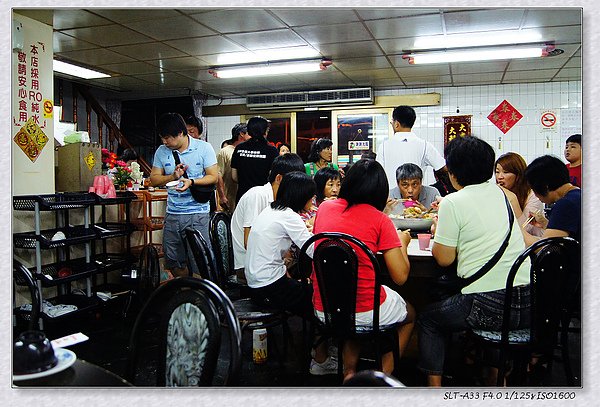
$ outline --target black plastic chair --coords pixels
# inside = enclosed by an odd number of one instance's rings
[[[349,379],[344,382],[342,386],[349,387],[394,387],[399,388],[406,387],[405,385],[396,379],[380,371],[370,370],[357,372]]]
[[[209,229],[211,242],[216,262],[216,266],[222,286],[228,289],[227,293],[231,296],[233,289],[239,290],[239,297],[244,296],[248,287],[244,282],[240,282],[235,272],[234,265],[233,243],[231,231],[231,216],[224,212],[214,212],[210,219]]]
[[[16,291],[15,285],[23,286],[27,286],[30,294],[31,302],[31,312],[23,312],[17,307],[13,305],[13,312],[18,319],[19,315],[23,320],[27,321],[27,330],[39,330],[41,311],[41,296],[33,275],[30,270],[17,260],[13,258],[13,300],[14,302]]]
[[[241,330],[233,306],[228,298],[217,285],[209,281],[188,277],[180,277],[168,281],[157,288],[152,294],[140,312],[135,322],[129,341],[129,354],[127,363],[126,376],[130,383],[135,383],[135,378],[141,354],[150,355],[141,344],[142,335],[149,317],[157,312],[160,316],[158,327],[158,352],[156,352],[157,367],[155,380],[158,387],[187,386],[212,386],[218,360],[223,357],[224,350],[229,350],[228,366],[222,385],[234,385],[238,382],[241,363]],[[228,343],[225,347],[222,343],[221,325],[227,326]]]
[[[281,325],[284,337],[283,344],[283,355],[287,353],[286,339],[289,335],[289,328],[287,322],[287,315],[284,311],[266,306],[260,306],[256,304],[249,298],[240,298],[232,301],[237,316],[241,324],[242,332],[247,329],[252,331],[256,329],[263,328],[267,329],[273,327]],[[202,278],[212,281],[224,289],[226,286],[224,279],[219,275],[211,252],[205,240],[199,231],[192,228],[187,228],[185,232],[188,245]]]
[[[338,360],[342,362],[342,352],[344,339],[352,338],[365,342],[370,342],[375,355],[376,370],[382,370],[382,359],[381,343],[384,338],[393,337],[394,368],[399,367],[398,327],[400,323],[380,326],[379,321],[380,293],[381,284],[380,280],[381,274],[379,264],[375,256],[368,246],[358,239],[348,234],[331,232],[314,234],[302,247],[300,253],[300,272],[302,276],[309,276],[311,272],[310,264],[313,264],[324,311],[325,321],[318,326],[321,334],[332,337],[338,341]],[[356,297],[358,277],[358,259],[355,250],[361,250],[367,255],[371,262],[375,271],[373,307],[373,322],[371,326],[356,325],[355,319],[356,309]],[[316,241],[312,261],[306,253],[308,248]],[[343,363],[338,363],[338,375],[343,376]]]
[[[570,320],[573,304],[578,303],[578,289],[580,285],[580,245],[576,240],[569,237],[554,237],[540,240],[529,247],[516,259],[507,276],[502,325],[501,331],[489,331],[473,329],[472,333],[484,349],[495,349],[499,351],[499,356],[497,386],[503,386],[508,360],[513,360],[513,370],[510,376],[511,384],[525,384],[527,367],[533,352],[548,363],[548,372],[550,372],[554,351],[557,346],[561,322]],[[531,327],[527,329],[509,330],[512,308],[512,293],[515,276],[520,266],[527,258],[531,258],[530,279],[531,301]],[[574,381],[571,368],[567,340],[562,337],[562,356],[568,384],[572,386]]]

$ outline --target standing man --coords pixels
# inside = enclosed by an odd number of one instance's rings
[[[157,125],[157,131],[163,143],[156,151],[150,177],[153,186],[162,186],[173,180],[181,180],[180,185],[174,190],[168,190],[167,208],[164,220],[163,239],[163,248],[165,255],[165,269],[169,270],[175,276],[182,276],[187,275],[187,254],[184,231],[188,227],[192,227],[199,231],[208,243],[210,242],[209,233],[209,203],[199,203],[193,198],[189,189],[192,184],[199,185],[212,185],[217,182],[218,172],[214,150],[209,143],[192,137],[188,135],[186,125],[182,117],[176,113],[166,113],[159,118]],[[180,163],[175,165],[174,153],[178,155]],[[189,178],[182,178],[185,171]]]
[[[409,106],[398,106],[393,111],[391,124],[395,133],[391,137],[380,144],[377,149],[377,156],[376,160],[384,167],[388,180],[389,185],[396,185],[396,169],[400,166],[406,163],[412,163],[417,165],[423,170],[428,166],[433,168],[435,176],[450,184],[448,177],[444,159],[431,143],[419,138],[416,134],[412,132],[412,128],[416,119],[416,114],[413,108]]]
[[[236,205],[236,196],[238,185],[232,178],[232,171],[231,164],[232,156],[236,146],[250,138],[247,131],[247,126],[243,123],[238,123],[232,129],[232,136],[233,144],[226,145],[221,149],[217,155],[217,159],[220,175],[222,176],[224,187],[224,194],[226,198],[226,205],[222,199],[221,206],[225,206],[231,214],[233,213]]]
[[[269,129],[269,123],[265,118],[257,116],[249,119],[247,123],[247,130],[251,140],[243,142],[236,147],[232,156],[231,164],[233,181],[238,182],[238,190],[236,196],[236,202],[239,202],[241,197],[252,187],[264,185],[267,179],[273,160],[278,156],[278,152],[276,148],[268,144],[267,140],[267,136]]]

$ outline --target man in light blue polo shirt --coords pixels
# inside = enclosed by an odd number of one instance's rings
[[[209,216],[210,206],[209,202],[199,203],[193,198],[189,189],[192,184],[199,185],[211,185],[217,182],[218,170],[216,156],[210,143],[188,136],[186,125],[182,117],[176,113],[166,113],[159,118],[157,125],[157,131],[163,143],[155,153],[150,178],[153,186],[162,186],[171,181],[180,180],[180,184],[175,190],[168,190],[167,208],[164,221],[163,238],[163,248],[165,256],[165,269],[169,270],[175,276],[187,275],[187,254],[184,231],[188,226],[198,230],[210,246],[209,229]],[[174,153],[178,154],[180,163],[175,165]],[[185,171],[189,178],[182,178]]]

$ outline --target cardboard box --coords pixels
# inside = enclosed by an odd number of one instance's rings
[[[83,191],[87,192],[89,187],[93,185],[94,176],[101,175],[102,162],[101,159],[101,150],[98,143],[72,143],[58,148],[57,157],[56,192],[66,192]]]

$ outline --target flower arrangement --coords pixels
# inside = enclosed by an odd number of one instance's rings
[[[117,154],[113,152],[111,152],[107,149],[102,147],[101,152],[101,158],[103,165],[102,164],[103,169],[113,169],[115,166],[117,162]]]
[[[127,186],[131,177],[132,169],[128,166],[126,162],[118,160],[119,161],[115,161],[115,164],[113,168],[113,175],[112,179],[115,186],[123,187]]]

